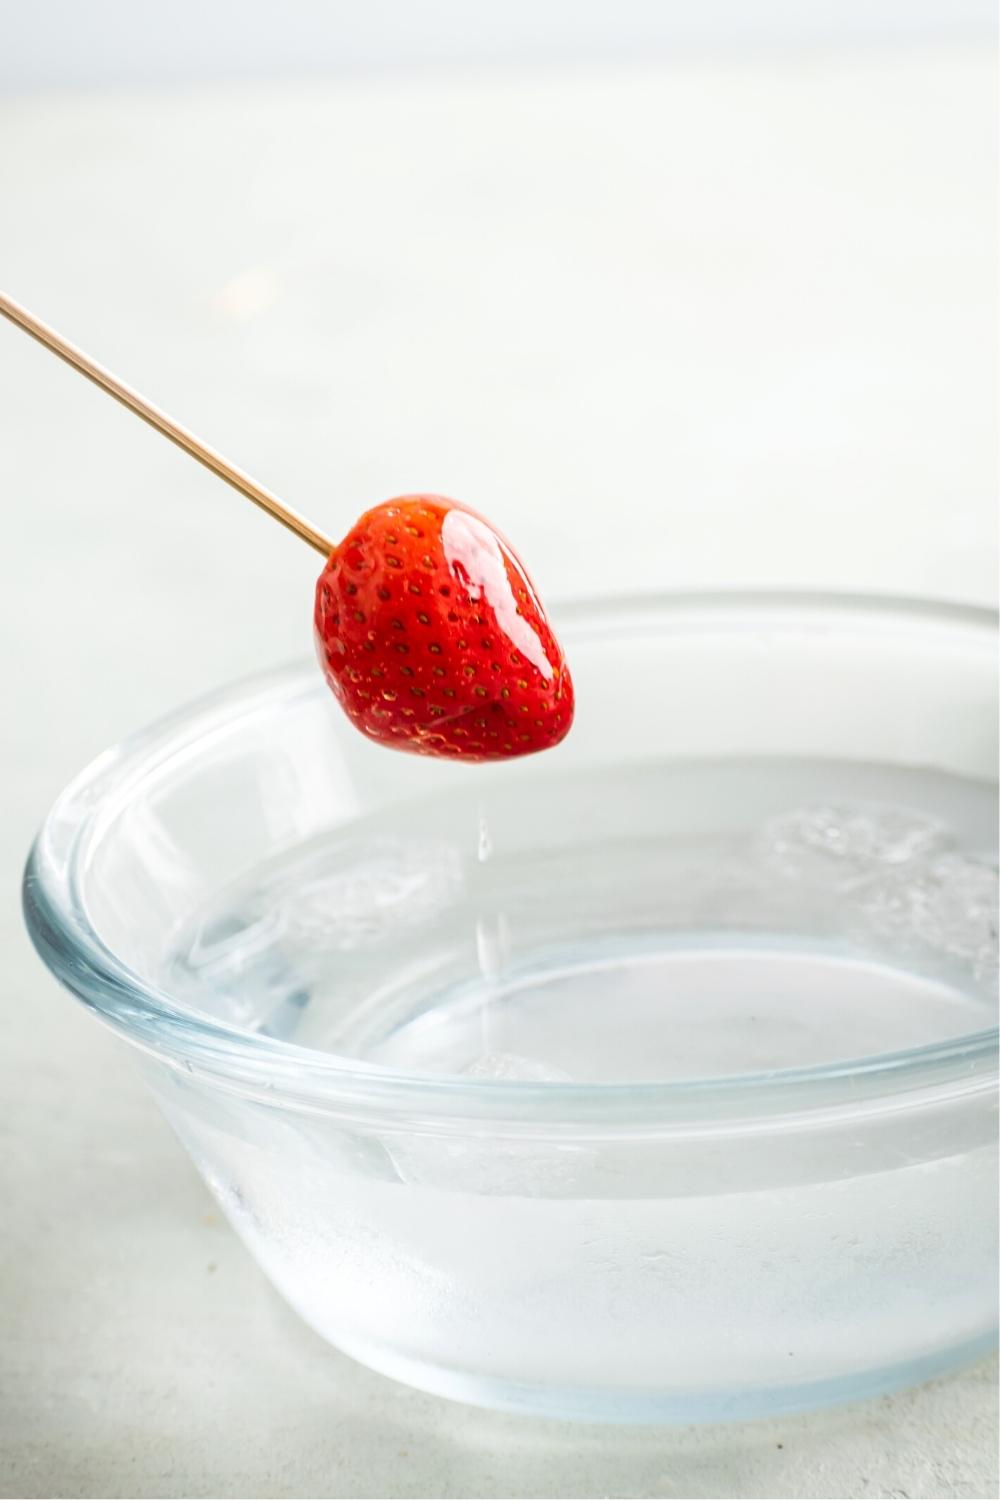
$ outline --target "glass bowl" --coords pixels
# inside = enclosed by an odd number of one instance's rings
[[[163,1110],[267,1276],[309,1323],[340,1349],[386,1374],[449,1397],[515,1410],[597,1420],[715,1420],[790,1411],[873,1393],[935,1374],[992,1347],[996,1317],[995,620],[983,612],[853,597],[718,596],[591,603],[565,610],[558,622],[577,683],[578,723],[559,750],[515,764],[467,767],[387,753],[354,735],[311,664],[271,673],[224,690],[99,757],[61,796],[38,837],[25,876],[25,910],[35,945],[56,977],[131,1043]]]

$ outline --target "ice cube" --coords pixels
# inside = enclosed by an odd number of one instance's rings
[[[571,1076],[562,1070],[536,1059],[509,1052],[488,1052],[480,1055],[462,1069],[463,1075],[471,1078],[541,1082],[571,1082]]]
[[[784,878],[844,888],[892,868],[907,866],[949,846],[944,825],[903,808],[825,805],[813,805],[791,811],[769,821],[761,832],[760,851],[767,867]]]
[[[998,952],[997,919],[998,877],[996,868],[985,861],[950,852],[916,864],[905,871],[887,872],[869,881],[858,893],[861,912],[873,931],[910,950],[932,951],[967,963],[979,979],[989,980],[996,969]]]

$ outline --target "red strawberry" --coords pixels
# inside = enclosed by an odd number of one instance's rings
[[[416,495],[385,502],[363,515],[331,556],[317,584],[315,624],[319,654],[328,683],[356,727],[376,742],[399,750],[474,761],[510,758],[550,748],[563,739],[573,721],[573,686],[563,656],[528,577],[507,543],[478,514],[440,496]]]

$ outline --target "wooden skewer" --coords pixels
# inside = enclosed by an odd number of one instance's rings
[[[0,311],[3,315],[118,401],[326,557],[333,551],[334,543],[262,485],[88,356],[12,299],[0,293]]]

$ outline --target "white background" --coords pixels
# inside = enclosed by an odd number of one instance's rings
[[[813,586],[989,602],[995,597],[994,80],[989,8],[976,4],[407,4],[43,3],[5,7],[0,81],[0,282],[336,534],[368,503],[413,487],[454,493],[489,513],[518,544],[547,599],[633,588]],[[464,1412],[388,1384],[328,1352],[284,1311],[225,1228],[116,1047],[47,978],[22,935],[15,890],[26,845],[52,797],[83,761],[137,725],[232,676],[309,651],[311,588],[320,560],[10,328],[0,328],[0,500],[4,516],[3,934],[8,961],[1,1015],[7,1217],[0,1240],[0,1492],[7,1494],[322,1494],[981,1495],[994,1491],[995,1411],[989,1369],[851,1413],[721,1432],[625,1434],[573,1430]]]

